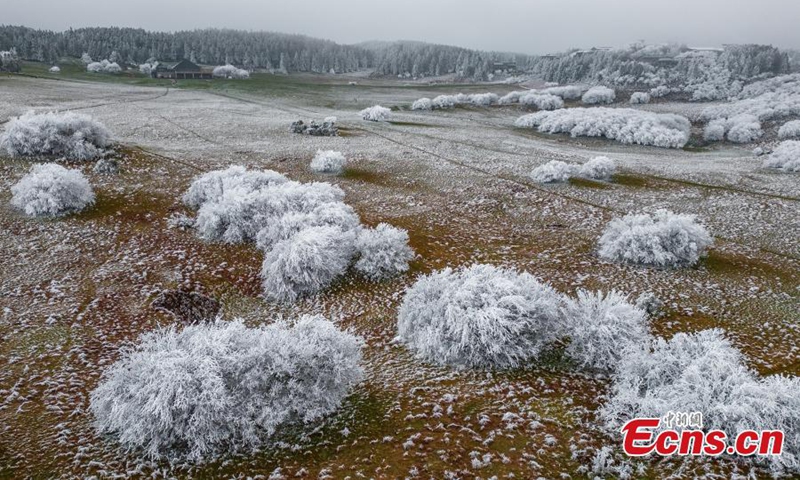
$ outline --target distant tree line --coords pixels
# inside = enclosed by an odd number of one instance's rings
[[[351,72],[367,68],[375,68],[378,74],[422,77],[453,73],[465,78],[484,79],[495,69],[495,62],[526,62],[530,57],[499,53],[480,52],[456,47],[410,42],[385,43],[368,45],[342,45],[329,41],[298,35],[269,32],[255,32],[224,29],[208,29],[174,32],[152,32],[137,28],[100,27],[71,29],[61,32],[34,29],[21,26],[0,26],[0,50],[15,49],[21,59],[53,63],[66,56],[79,57],[86,52],[95,60],[115,57],[111,60],[130,65],[140,64],[150,59],[166,62],[176,62],[186,58],[199,63],[214,65],[231,64],[247,68],[261,68],[284,72]]]

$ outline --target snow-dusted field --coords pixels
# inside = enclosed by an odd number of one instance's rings
[[[390,122],[365,122],[357,112],[372,105],[409,107],[425,87],[411,90],[385,84],[271,92],[171,89],[0,76],[0,122],[29,110],[81,111],[104,123],[114,135],[121,171],[117,177],[94,174],[90,163],[80,167],[95,187],[96,205],[83,213],[57,220],[31,220],[12,209],[10,187],[30,169],[28,160],[0,158],[0,477],[177,476],[291,478],[489,478],[586,477],[598,448],[619,443],[596,430],[594,414],[607,390],[607,378],[580,373],[557,355],[522,371],[488,373],[425,365],[393,340],[401,295],[417,275],[441,268],[479,262],[520,268],[572,295],[577,288],[616,289],[633,297],[650,290],[665,303],[665,315],[652,321],[655,334],[664,335],[721,326],[758,372],[800,374],[800,175],[765,171],[749,147],[721,144],[703,152],[624,145],[604,140],[545,135],[512,127],[522,113],[518,107],[463,108],[429,112],[393,111]],[[221,301],[225,318],[242,317],[251,326],[268,322],[278,314],[321,313],[366,338],[366,378],[336,415],[321,423],[281,434],[281,444],[270,450],[199,466],[165,467],[116,450],[114,439],[96,436],[88,409],[88,394],[122,347],[143,332],[176,320],[150,306],[158,290],[179,287],[199,290]],[[207,244],[190,232],[167,227],[169,215],[186,211],[179,198],[196,174],[234,164],[273,169],[301,181],[320,180],[307,166],[319,149],[341,151],[349,161],[343,176],[323,178],[344,188],[346,200],[369,226],[384,222],[407,229],[417,256],[408,275],[377,285],[349,275],[322,294],[289,307],[267,303],[260,296],[261,253],[253,246]],[[716,239],[709,256],[696,267],[677,270],[644,269],[605,262],[596,257],[597,240],[610,219],[630,212],[660,208],[696,215]],[[533,168],[553,160],[581,164],[600,154],[614,159],[620,171],[611,183],[583,180],[551,185],[538,185],[527,177]],[[337,116],[341,137],[314,137],[289,133],[290,122]],[[650,111],[688,114],[698,109],[693,105],[656,103],[635,107]],[[679,463],[646,463],[648,475],[657,478],[679,471]],[[691,466],[696,472],[730,470],[708,462]]]

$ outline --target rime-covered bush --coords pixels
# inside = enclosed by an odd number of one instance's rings
[[[786,172],[800,172],[800,141],[794,140],[787,140],[782,142],[776,147],[772,153],[768,155],[764,161],[763,166],[766,168],[780,169]]]
[[[215,67],[212,71],[212,76],[216,78],[239,79],[247,79],[251,76],[248,70],[240,69],[232,65],[228,64],[227,65],[219,66]]]
[[[207,202],[217,202],[223,199],[225,191],[242,190],[249,192],[256,191],[264,187],[285,183],[289,181],[283,174],[270,170],[249,170],[241,166],[232,166],[226,169],[208,172],[195,178],[187,191],[182,198],[184,204],[195,210]]]
[[[782,140],[787,139],[793,139],[800,138],[800,120],[793,120],[785,123],[779,128],[778,133],[778,138]]]
[[[100,62],[92,62],[87,65],[87,71],[93,73],[118,73],[122,70],[120,66],[115,62],[111,62],[105,59]]]
[[[310,163],[310,169],[316,173],[341,174],[347,161],[341,152],[330,150],[318,150],[315,156]]]
[[[435,109],[443,109],[452,108],[458,103],[455,96],[451,95],[439,95],[432,100],[432,107]]]
[[[335,411],[354,386],[364,377],[360,364],[363,341],[319,316],[303,316],[292,324],[282,321],[250,329],[240,321],[208,323],[188,326],[179,331],[172,327],[143,334],[137,345],[122,350],[120,358],[105,372],[98,386],[91,394],[90,408],[100,433],[113,434],[124,448],[155,458],[205,460],[231,452],[249,453],[269,443],[276,432],[288,425],[311,423]]]
[[[300,210],[295,210],[273,218],[262,227],[256,234],[256,244],[258,248],[266,252],[278,243],[291,238],[296,234],[309,227],[332,226],[337,227],[344,231],[356,231],[360,225],[360,220],[353,208],[343,202],[333,201],[329,202],[322,202],[312,208],[307,208]]]
[[[775,376],[760,378],[745,366],[742,355],[725,337],[721,330],[713,329],[690,334],[677,333],[669,341],[659,338],[642,346],[626,349],[619,363],[614,377],[608,402],[600,409],[600,416],[610,432],[619,432],[619,428],[627,421],[634,418],[663,418],[668,412],[702,412],[704,430],[719,429],[732,436],[746,429],[763,430],[782,429],[785,435],[784,452],[781,456],[761,457],[738,457],[738,461],[753,461],[766,463],[776,473],[800,472],[800,382],[797,377]]]
[[[582,367],[613,372],[627,348],[649,345],[650,337],[646,313],[629,302],[627,297],[614,291],[608,293],[579,290],[576,298],[567,298],[564,308],[564,318],[570,338],[566,353]]]
[[[629,100],[630,104],[646,104],[650,103],[651,98],[649,93],[644,92],[634,92],[631,96]]]
[[[628,298],[614,291],[607,293],[579,290],[575,299],[567,298],[564,309],[564,319],[570,339],[565,352],[582,367],[614,372],[626,348],[649,344],[650,340],[646,312],[629,303]]]
[[[580,87],[568,85],[566,86],[557,86],[549,87],[539,91],[542,94],[547,94],[554,95],[560,97],[564,100],[573,100],[578,99],[582,97],[583,91]]]
[[[574,108],[551,111],[542,111],[522,116],[516,120],[515,125],[519,127],[534,128],[543,133],[568,133],[573,137],[585,136],[596,137],[604,137],[627,144],[651,145],[661,147],[682,148],[689,139],[691,126],[689,120],[682,116],[671,114],[659,114],[632,109],[596,107],[594,108]]]
[[[562,328],[560,308],[563,301],[561,295],[529,274],[487,265],[475,265],[458,270],[445,269],[419,278],[406,292],[398,314],[398,339],[423,359],[433,363],[465,367],[488,368],[512,368],[534,359],[555,340],[561,336]]]
[[[527,91],[513,91],[503,96],[498,99],[498,104],[503,105],[509,105],[514,104],[519,102],[520,97],[530,92],[531,91],[525,90]]]
[[[278,243],[265,255],[261,273],[265,297],[270,300],[280,302],[293,302],[300,297],[314,294],[329,286],[335,279],[345,273],[354,254],[355,235],[353,231],[345,231],[335,226],[308,227],[288,239]]]
[[[12,196],[11,204],[29,216],[59,216],[80,211],[93,204],[95,200],[94,192],[88,180],[80,171],[67,169],[57,164],[50,163],[34,165],[29,173],[22,177],[19,182],[11,187]]]
[[[408,233],[404,230],[381,222],[374,228],[364,228],[359,231],[355,243],[358,259],[355,264],[355,269],[372,280],[383,280],[406,272],[409,268],[409,262],[414,258],[414,250],[410,247]]]
[[[489,106],[498,103],[499,99],[499,95],[492,93],[484,93],[482,94],[474,94],[468,95],[466,99],[466,103],[478,106]]]
[[[599,156],[591,159],[580,167],[577,174],[581,177],[598,180],[609,180],[614,174],[616,170],[616,164],[610,158],[603,156]]]
[[[553,110],[563,108],[564,102],[561,98],[555,95],[534,93],[530,93],[519,97],[519,103],[523,105],[535,106],[538,110]]]
[[[671,89],[665,85],[661,85],[651,89],[649,93],[650,97],[655,98],[661,98],[671,93]]]
[[[764,135],[758,118],[753,115],[747,114],[740,114],[733,117],[727,118],[720,118],[709,121],[704,130],[704,139],[708,141],[719,141],[725,138],[735,143],[748,143],[754,141]]]
[[[538,183],[544,183],[565,182],[575,175],[579,167],[576,165],[568,164],[564,162],[556,160],[553,160],[545,164],[537,167],[531,172],[531,179]]]
[[[603,86],[595,86],[586,91],[581,98],[582,102],[586,104],[609,104],[614,102],[616,95],[613,89]]]
[[[412,110],[432,110],[433,106],[433,101],[429,98],[421,98],[413,102],[412,106]]]
[[[4,132],[0,137],[0,148],[12,157],[25,156],[52,156],[65,157],[71,160],[87,160],[99,157],[110,144],[110,134],[105,126],[86,115],[71,113],[36,113],[31,111],[9,121]]]
[[[611,220],[599,240],[599,254],[602,259],[617,262],[638,265],[665,267],[693,266],[706,251],[713,241],[705,227],[698,223],[695,216],[677,214],[661,209],[652,214],[630,214]]]
[[[391,110],[387,108],[383,107],[379,105],[374,105],[376,106],[369,107],[360,111],[359,114],[363,120],[371,121],[376,122],[388,121],[391,116]]]
[[[48,71],[51,73],[56,74],[60,73],[61,71],[60,67],[56,66],[52,66]]]

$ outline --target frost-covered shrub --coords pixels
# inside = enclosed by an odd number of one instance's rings
[[[87,65],[87,71],[94,73],[118,73],[122,70],[120,66],[115,62],[111,62],[105,59],[100,62],[92,62]]]
[[[613,89],[603,86],[595,86],[586,91],[581,98],[583,103],[588,104],[609,104],[614,102],[615,98],[615,92]]]
[[[49,70],[50,73],[56,74],[60,73],[61,70],[60,67],[56,66],[51,66]]]
[[[439,95],[432,100],[432,107],[435,109],[445,109],[454,107],[458,103],[455,96],[451,95]]]
[[[87,160],[99,157],[110,144],[110,134],[105,126],[86,115],[71,113],[48,113],[38,114],[32,111],[10,120],[0,138],[0,147],[13,157],[22,156],[62,156],[72,160]]]
[[[527,91],[513,91],[503,96],[498,99],[498,103],[501,105],[510,105],[518,102],[520,97],[530,92],[526,90]]]
[[[659,86],[655,87],[650,90],[649,95],[653,98],[661,98],[671,93],[671,89],[663,84]]]
[[[412,110],[432,110],[433,106],[433,101],[429,98],[421,98],[413,102],[412,106]]]
[[[703,138],[707,141],[720,141],[724,140],[725,135],[726,131],[726,125],[724,119],[717,119],[709,122],[704,129]]]
[[[518,366],[538,356],[540,352],[561,336],[561,295],[529,274],[487,265],[475,265],[457,270],[448,268],[419,278],[406,292],[398,315],[398,338],[424,360],[439,364],[483,368],[509,368]]]
[[[89,181],[80,171],[67,169],[57,164],[50,163],[34,165],[29,173],[24,176],[20,181],[11,187],[12,196],[11,204],[30,216],[58,216],[80,211],[95,202],[95,196]]]
[[[499,95],[492,93],[485,93],[481,94],[472,94],[466,97],[466,103],[478,106],[489,106],[495,104],[499,101]]]
[[[354,254],[355,233],[333,226],[308,227],[287,240],[277,243],[265,256],[261,272],[265,298],[280,302],[293,302],[302,296],[314,294],[329,286],[336,278],[345,273]]]
[[[212,76],[216,78],[239,79],[247,79],[251,76],[248,70],[240,69],[232,65],[228,64],[229,65],[219,66],[215,67],[212,71]]]
[[[602,180],[608,180],[613,176],[616,170],[616,164],[610,158],[603,156],[599,156],[591,159],[580,167],[578,171],[578,176],[591,179]]]
[[[114,175],[119,173],[119,166],[117,161],[113,159],[107,159],[103,158],[103,159],[98,160],[93,168],[93,172],[96,174],[109,175]]]
[[[625,349],[630,347],[649,344],[650,338],[647,321],[646,313],[628,302],[628,298],[614,291],[607,293],[579,290],[575,299],[567,299],[564,309],[564,317],[571,340],[565,352],[581,366],[599,370],[614,371]]]
[[[183,458],[193,460],[207,459],[230,452],[250,452],[268,443],[273,435],[286,425],[313,422],[335,411],[354,386],[364,377],[360,364],[363,341],[319,316],[303,316],[293,324],[280,321],[256,328],[248,328],[240,321],[193,325],[178,331],[172,327],[143,334],[136,346],[122,350],[120,359],[105,372],[99,385],[91,394],[91,409],[100,433],[116,435],[120,443],[129,450],[142,452],[152,458]]]
[[[554,133],[569,133],[572,137],[585,136],[597,137],[601,136],[627,144],[653,145],[661,147],[682,148],[689,139],[691,125],[688,119],[682,116],[671,114],[659,114],[632,109],[596,107],[594,108],[574,108],[551,111],[542,111],[522,116],[516,120],[515,125],[519,127],[536,128],[539,132]]]
[[[797,377],[773,376],[761,379],[744,365],[742,355],[725,337],[721,330],[712,329],[691,334],[677,333],[669,341],[659,338],[648,345],[627,349],[623,355],[614,377],[608,402],[600,409],[600,416],[610,432],[619,432],[619,428],[627,421],[634,418],[663,418],[668,412],[702,412],[704,430],[720,429],[732,436],[746,429],[763,430],[782,429],[785,435],[784,451],[781,456],[761,457],[737,457],[739,461],[767,462],[774,472],[800,472],[800,382]]]
[[[748,143],[754,141],[762,136],[763,132],[758,118],[752,115],[742,114],[729,119],[729,126],[727,136],[728,140],[737,143]]]
[[[599,254],[602,259],[616,262],[640,265],[664,267],[690,266],[696,263],[712,243],[712,238],[706,229],[698,223],[694,215],[680,215],[661,209],[652,214],[630,214],[611,220],[599,240]]]
[[[224,193],[235,189],[250,192],[258,190],[263,187],[285,183],[289,181],[283,174],[270,170],[249,170],[241,166],[232,166],[224,170],[215,170],[196,177],[182,198],[184,204],[191,208],[196,209],[206,202],[216,202],[222,200]]]
[[[319,202],[315,207],[298,210],[294,210],[271,219],[256,233],[256,244],[258,248],[266,252],[279,242],[290,239],[296,234],[309,227],[334,226],[344,231],[356,231],[360,225],[360,220],[353,208],[340,201]]]
[[[646,104],[650,103],[650,94],[643,92],[634,92],[630,98],[630,104]]]
[[[574,100],[582,97],[583,91],[580,87],[568,85],[566,86],[554,86],[538,91],[542,94],[547,94],[554,95],[560,97],[564,100]]]
[[[575,175],[578,170],[578,166],[569,164],[557,160],[553,160],[545,164],[534,168],[530,175],[533,181],[540,183],[567,182],[570,178]]]
[[[540,110],[553,110],[563,108],[565,102],[559,97],[554,95],[548,94],[529,93],[520,97],[518,102],[523,105],[531,105]]]
[[[785,123],[779,128],[778,133],[778,138],[782,140],[785,139],[792,139],[800,137],[800,120],[793,120]]]
[[[730,141],[737,143],[749,143],[759,138],[764,134],[758,118],[753,115],[747,114],[741,114],[728,118],[720,118],[709,121],[704,130],[704,139],[708,141],[719,141],[723,139],[723,135]]]
[[[357,236],[355,246],[359,258],[355,264],[355,269],[373,280],[381,280],[392,277],[405,272],[409,270],[409,262],[414,258],[414,251],[409,245],[409,237],[406,231],[381,222],[374,229],[366,228],[360,230]]]
[[[359,113],[363,120],[371,121],[375,122],[388,121],[391,116],[391,110],[387,108],[383,107],[379,105],[376,105],[362,110]]]
[[[800,141],[792,140],[787,140],[780,143],[774,150],[764,161],[763,166],[766,168],[780,169],[786,172],[800,172]]]
[[[316,173],[320,173],[341,174],[346,164],[346,160],[344,156],[341,152],[330,150],[318,150],[315,156],[310,163],[310,169]]]

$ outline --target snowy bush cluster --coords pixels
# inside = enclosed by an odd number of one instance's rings
[[[695,215],[680,215],[661,209],[652,214],[630,214],[611,220],[599,240],[599,254],[602,259],[629,264],[662,267],[693,266],[704,254],[713,241],[711,236],[705,228],[697,222]]]
[[[95,196],[93,190],[87,179],[80,171],[67,169],[57,164],[49,163],[34,165],[29,173],[24,176],[20,181],[11,187],[12,196],[11,204],[29,216],[58,216],[81,211],[95,202]]]
[[[327,287],[347,270],[354,258],[367,259],[364,264],[371,265],[384,261],[382,275],[368,275],[382,278],[401,273],[408,268],[398,263],[403,256],[397,253],[408,249],[407,236],[395,234],[382,241],[359,241],[360,237],[371,231],[361,226],[359,217],[352,208],[343,202],[344,193],[339,187],[323,182],[305,183],[295,182],[274,171],[249,171],[238,165],[227,169],[209,172],[196,178],[183,197],[184,204],[198,211],[193,224],[199,236],[205,240],[231,243],[254,242],[265,254],[261,272],[265,297],[271,300],[291,302],[302,296],[314,294]],[[392,258],[396,263],[389,265]]]
[[[554,160],[535,168],[531,174],[531,178],[538,183],[566,182],[573,177],[579,177],[598,180],[607,180],[611,178],[615,172],[616,166],[612,159],[602,156],[598,156],[581,165],[570,164],[560,161]]]
[[[707,107],[700,113],[700,119],[707,121],[724,118],[731,118],[743,114],[748,114],[756,117],[760,121],[772,120],[794,116],[800,116],[800,74],[792,74],[752,83],[742,89],[732,102]]]
[[[780,169],[786,172],[800,172],[800,141],[794,140],[787,140],[780,143],[774,150],[764,161],[763,166],[766,168]]]
[[[673,92],[670,88],[664,85],[660,85],[651,89],[649,92],[650,97],[655,98],[662,98]]]
[[[433,101],[429,98],[424,97],[417,100],[412,103],[412,110],[433,110]]]
[[[585,136],[601,136],[627,144],[637,144],[676,148],[682,148],[689,139],[691,125],[688,119],[682,116],[671,114],[659,114],[632,109],[596,107],[594,108],[574,108],[551,111],[542,111],[522,116],[516,120],[515,125],[519,127],[536,128],[539,132],[554,133],[569,133],[572,137]]]
[[[122,70],[120,66],[115,62],[111,62],[105,59],[100,62],[92,62],[88,64],[86,68],[88,72],[97,73],[118,73]]]
[[[563,107],[563,100],[573,100],[581,97],[583,90],[576,86],[554,86],[536,90],[531,90],[513,91],[498,99],[499,105],[509,105],[519,103],[538,106],[537,108],[550,110]],[[536,100],[537,97],[544,98],[537,101],[544,105],[551,105],[551,108],[544,108],[538,105]],[[550,97],[557,97],[562,101],[558,102]]]
[[[151,62],[146,62],[139,65],[139,72],[147,76],[151,76],[158,66],[159,63],[156,60]]]
[[[548,285],[541,283],[529,274],[487,265],[475,265],[461,270],[445,269],[419,278],[406,293],[398,313],[398,339],[408,346],[420,357],[433,363],[467,367],[490,368],[506,368],[515,367],[537,357],[542,350],[559,336],[560,309],[562,304],[561,296]]]
[[[740,457],[736,460],[768,463],[774,473],[800,472],[800,379],[778,375],[760,378],[745,366],[742,355],[724,336],[723,331],[711,329],[694,333],[677,333],[669,340],[658,338],[649,343],[626,348],[614,375],[609,399],[599,412],[609,432],[617,432],[625,422],[634,418],[662,418],[669,412],[702,412],[704,430],[720,429],[732,435],[747,429],[760,430],[782,430],[785,435],[784,452],[781,456],[754,457]]]
[[[105,126],[86,115],[71,113],[46,113],[38,114],[31,111],[9,121],[4,132],[0,137],[0,146],[9,156],[58,156],[73,160],[87,160],[99,157],[110,144],[110,134]]]
[[[708,141],[720,141],[726,138],[730,141],[736,143],[749,143],[755,141],[763,135],[763,131],[760,122],[756,116],[749,114],[740,114],[733,117],[727,118],[720,118],[712,120],[708,123],[704,129],[704,139]]]
[[[52,66],[48,71],[51,73],[57,74],[61,72],[61,71],[60,67],[56,66]]]
[[[229,64],[226,65],[218,66],[214,68],[212,72],[212,76],[216,78],[239,79],[246,79],[250,78],[250,74],[248,70],[241,69]]]
[[[550,94],[529,93],[519,97],[518,102],[522,105],[534,106],[540,110],[556,110],[564,107],[564,102],[561,97]]]
[[[586,104],[608,104],[613,103],[616,97],[615,91],[613,89],[603,86],[595,86],[586,91],[581,98],[582,102]]]
[[[631,96],[629,100],[630,104],[646,104],[650,103],[651,97],[649,93],[643,92],[634,92]]]
[[[315,155],[310,164],[310,169],[316,173],[340,174],[342,173],[347,162],[345,157],[341,152],[330,150],[318,150]]]
[[[266,444],[278,430],[289,424],[313,422],[335,411],[354,386],[362,380],[361,356],[362,340],[321,317],[303,316],[292,324],[282,321],[255,328],[248,328],[240,321],[208,323],[188,326],[179,331],[172,327],[144,334],[137,345],[122,351],[121,358],[106,371],[99,385],[91,394],[91,408],[99,432],[116,435],[123,446],[132,451],[141,451],[151,458],[183,458],[191,460],[209,459],[223,452],[251,452]]]
[[[800,120],[793,120],[785,123],[779,128],[778,133],[778,138],[782,140],[800,138]]]
[[[363,120],[371,121],[376,122],[388,121],[391,116],[391,109],[383,107],[379,105],[374,105],[376,106],[369,107],[360,111],[359,114]]]
[[[412,103],[412,110],[422,110],[445,109],[452,108],[458,105],[490,106],[498,103],[500,97],[496,94],[492,93],[472,94],[467,95],[462,93],[454,95],[443,94],[432,99],[426,98],[421,98]]]

